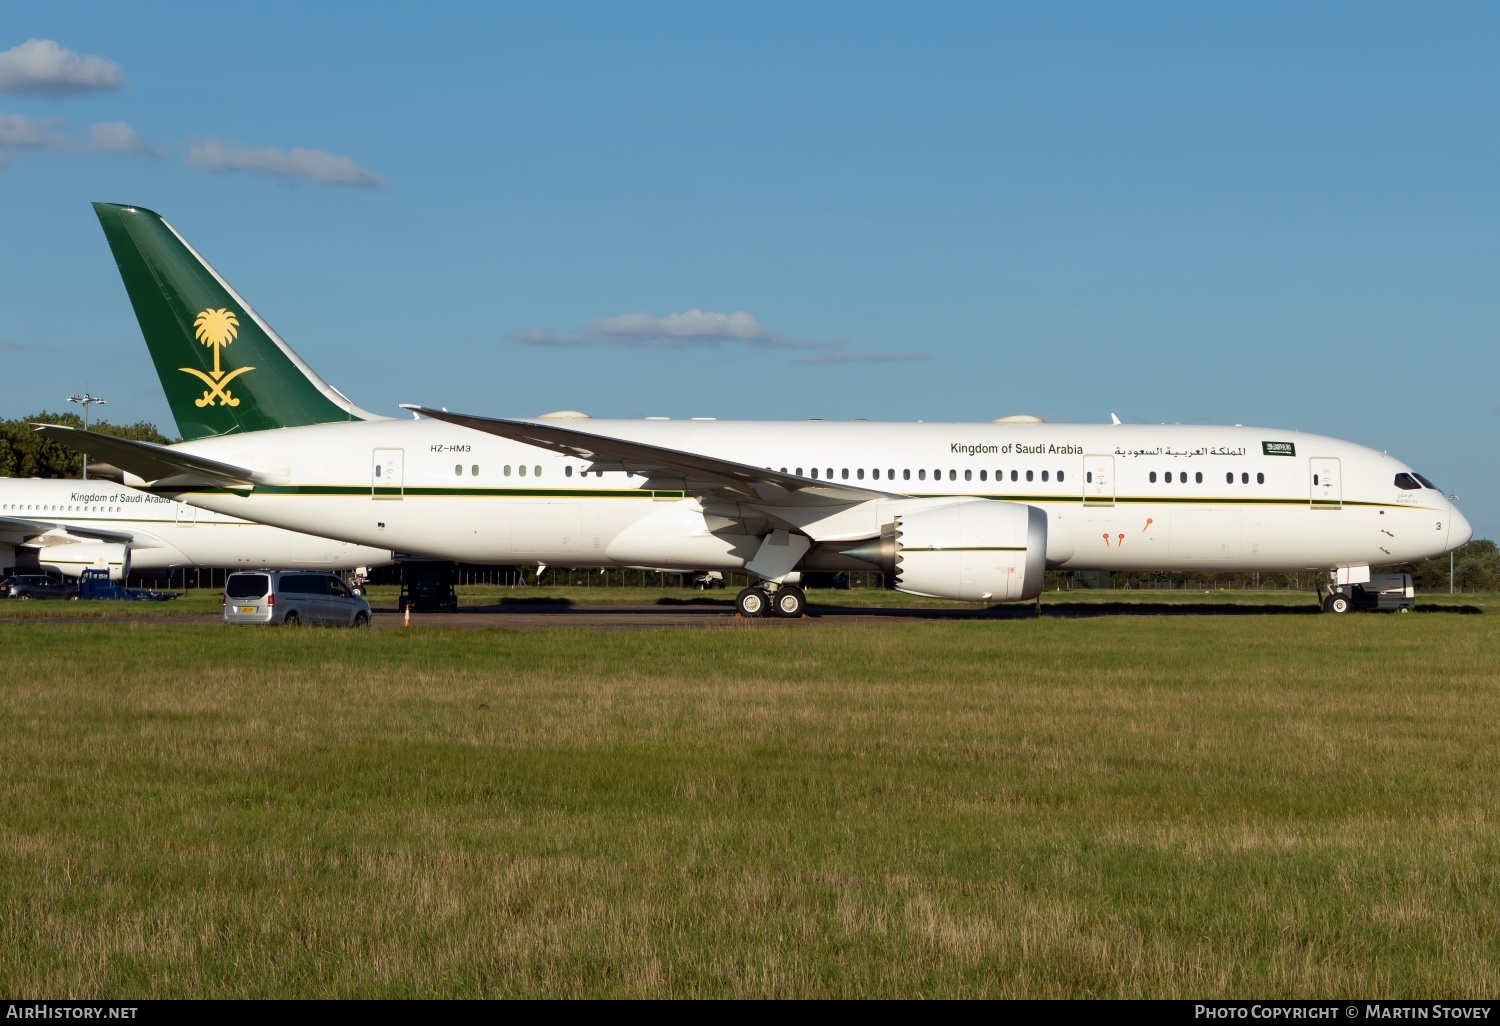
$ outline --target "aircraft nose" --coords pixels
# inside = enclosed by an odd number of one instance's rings
[[[1450,500],[1448,543],[1448,549],[1454,549],[1468,542],[1472,537],[1472,527],[1465,517]]]

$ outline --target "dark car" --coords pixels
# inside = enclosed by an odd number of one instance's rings
[[[0,580],[0,596],[25,600],[34,599],[61,599],[76,600],[80,597],[77,587],[57,581],[42,575],[18,575]]]

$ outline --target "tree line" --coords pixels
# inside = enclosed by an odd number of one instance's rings
[[[82,472],[82,455],[38,434],[31,425],[37,423],[56,424],[79,428],[83,427],[83,419],[73,412],[55,413],[44,411],[31,417],[0,421],[0,477],[79,478]],[[154,425],[143,421],[128,425],[117,425],[104,421],[90,422],[89,431],[135,440],[169,444],[177,440],[163,435]]]
[[[72,412],[52,413],[44,411],[28,418],[0,421],[0,477],[80,478],[83,458],[74,451],[35,433],[30,424],[45,423],[83,427],[82,417]],[[1240,588],[1272,587],[1314,588],[1325,579],[1322,575],[1308,572],[1289,574],[1219,573],[1178,573],[1166,572],[1114,574],[1110,586],[1183,584]],[[1494,541],[1478,538],[1455,550],[1453,559],[1454,585],[1464,591],[1500,591],[1500,549]],[[1446,591],[1449,583],[1449,559],[1444,558],[1375,569],[1379,571],[1411,573],[1418,588],[1430,592]],[[91,431],[129,439],[169,444],[178,440],[162,434],[153,424],[144,421],[122,426],[101,421],[90,424]],[[1061,572],[1049,572],[1049,588],[1065,586]]]

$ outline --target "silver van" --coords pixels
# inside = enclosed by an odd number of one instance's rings
[[[371,618],[370,607],[364,598],[353,593],[339,575],[329,572],[264,570],[235,572],[226,579],[222,600],[224,622],[232,624],[284,624],[290,626],[306,624],[368,628]]]

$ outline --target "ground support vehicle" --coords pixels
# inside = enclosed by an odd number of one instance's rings
[[[1389,574],[1369,574],[1369,581],[1347,585],[1330,585],[1322,603],[1324,611],[1338,613],[1356,610],[1411,612],[1416,604],[1414,585],[1410,574],[1393,573]]]
[[[178,597],[178,593],[156,591],[148,589],[134,589],[110,584],[109,569],[91,568],[82,571],[78,588],[79,597],[85,600],[130,601],[167,601]]]
[[[398,601],[398,609],[403,612],[455,612],[458,606],[456,591],[456,568],[453,562],[412,560],[402,562],[402,583]]]
[[[283,624],[287,626],[314,625],[369,627],[371,620],[371,609],[365,599],[354,594],[338,574],[330,572],[261,570],[235,572],[226,579],[222,600],[224,622],[231,624]]]

